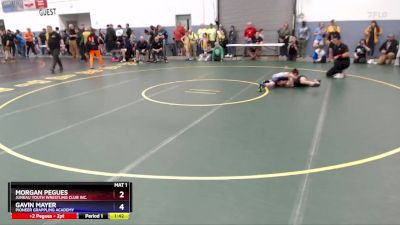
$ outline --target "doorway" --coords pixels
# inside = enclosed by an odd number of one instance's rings
[[[176,15],[176,24],[177,26],[180,22],[183,26],[185,26],[186,29],[190,29],[192,24],[191,23],[191,16],[190,14],[186,14],[184,15]]]
[[[59,15],[60,21],[60,29],[62,30],[67,29],[69,24],[73,24],[76,27],[83,25],[86,27],[91,27],[91,22],[90,13],[80,13],[78,14],[67,14]]]

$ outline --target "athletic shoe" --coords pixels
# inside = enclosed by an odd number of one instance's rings
[[[346,76],[342,73],[338,73],[334,75],[333,78],[338,79],[342,79]]]
[[[168,60],[163,61],[166,63],[168,63]]]
[[[53,74],[55,74],[55,70],[54,69],[50,69],[50,72]]]
[[[265,86],[263,84],[259,84],[259,88],[258,89],[260,93],[263,92],[264,92],[265,88]]]

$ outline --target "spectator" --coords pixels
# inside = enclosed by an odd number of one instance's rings
[[[217,43],[216,41],[215,46],[212,50],[212,59],[213,63],[215,61],[221,61],[222,63],[224,56],[224,51],[222,47],[220,46],[218,42]]]
[[[336,21],[332,19],[330,22],[330,24],[327,28],[327,42],[329,46],[331,40],[336,37],[340,38],[341,36],[341,28],[337,25]]]
[[[122,56],[120,61],[123,62],[129,61],[130,58],[132,54],[132,45],[129,38],[128,37],[124,35],[121,43],[120,42],[121,48],[121,56]]]
[[[86,62],[87,61],[86,54],[87,50],[86,49],[86,45],[87,39],[91,32],[89,31],[91,30],[90,28],[86,28],[82,25],[79,31],[78,35],[79,47],[81,56],[81,60]]]
[[[190,31],[186,31],[184,36],[182,36],[181,41],[183,44],[185,50],[186,56],[186,61],[190,61],[191,60],[190,57],[189,49],[190,47],[189,32]]]
[[[299,57],[301,57],[305,58],[305,52],[310,35],[309,28],[307,27],[307,23],[304,21],[303,21],[301,26],[298,30],[298,47]]]
[[[11,48],[12,60],[15,60],[17,50],[16,52],[16,34],[10,30],[7,30],[7,34],[8,46]]]
[[[340,37],[337,36],[332,38],[332,52],[334,61],[334,65],[327,73],[327,77],[332,78],[341,79],[345,77],[345,74],[342,72],[350,66],[349,50],[347,46],[341,41]]]
[[[7,31],[3,31],[2,38],[2,43],[4,50],[4,52],[5,62],[9,62],[9,61],[13,60],[12,53],[11,55],[11,50],[10,39],[9,32],[12,32],[8,30]],[[14,37],[12,37],[13,42],[14,41]]]
[[[226,45],[228,44],[228,38],[226,34],[227,34],[225,29],[221,23],[219,26],[219,28],[217,32],[217,40],[222,48],[223,48],[225,53],[227,53],[227,49]]]
[[[124,32],[121,25],[118,25],[116,31],[115,30],[116,34],[117,42],[118,42],[122,43],[123,41],[123,37],[122,39]]]
[[[3,29],[0,29],[0,55],[3,55],[4,53],[3,44],[3,40],[2,42],[3,38]]]
[[[249,50],[249,54],[251,58],[251,60],[255,60],[260,54],[262,50],[262,48],[260,47],[250,47]],[[263,43],[263,39],[260,35],[260,33],[261,32],[257,31],[252,39],[252,43],[255,44],[261,44]]]
[[[92,29],[87,39],[86,46],[87,51],[89,52],[89,61],[90,69],[94,69],[93,64],[94,66],[94,56],[96,56],[98,60],[100,65],[103,66],[103,61],[102,56],[100,52],[99,46],[100,42],[99,41],[99,37],[95,34],[95,30],[93,29]]]
[[[394,34],[390,34],[389,33],[388,38],[382,45],[379,50],[380,50],[381,54],[380,58],[378,59],[378,63],[379,65],[390,64],[392,63],[393,59],[395,59],[398,49],[399,42],[395,39],[395,35]]]
[[[367,52],[368,54],[371,50],[367,45],[365,39],[361,39],[358,45],[355,49],[354,56],[354,63],[359,63],[363,64],[367,63]]]
[[[229,33],[228,38],[229,45],[230,44],[236,44],[237,40],[237,32],[234,26],[232,25],[231,24]],[[236,55],[236,47],[229,47],[228,50],[228,55],[226,56],[231,57],[232,57]]]
[[[48,38],[47,45],[50,53],[51,53],[53,60],[52,66],[50,70],[54,75],[55,71],[55,67],[58,63],[61,73],[63,70],[63,66],[59,57],[60,51],[61,35],[54,31],[53,30],[51,26],[47,26]]]
[[[280,55],[281,57],[285,57],[287,56],[287,52],[289,40],[290,34],[291,36],[291,30],[290,32],[289,25],[286,23],[285,23],[282,28],[279,29],[278,32],[279,39],[278,40],[279,43],[284,43],[284,47],[283,45],[280,49]]]
[[[168,63],[167,58],[163,53],[163,46],[161,42],[160,41],[159,37],[155,37],[154,43],[152,45],[152,52],[154,61],[152,62],[156,63],[161,60],[159,59],[162,58],[163,58],[165,63]]]
[[[288,49],[287,58],[288,61],[296,61],[296,59],[298,55],[299,50],[298,47],[298,42],[296,37],[295,36],[291,36],[289,39]]]
[[[210,24],[208,30],[207,28],[208,39],[212,47],[214,47],[217,39],[217,31],[214,25],[212,24]]]
[[[64,32],[65,31],[63,31],[59,32],[59,33],[61,37],[60,51],[62,55],[65,55],[67,53],[67,49],[66,44],[65,45],[66,36]]]
[[[201,41],[202,41],[203,34],[207,34],[207,29],[204,24],[201,24],[197,32],[198,38],[199,36],[197,47],[197,53],[199,56],[202,52],[202,45]]]
[[[314,48],[317,48],[322,45],[323,46],[325,45],[324,41],[326,34],[326,29],[323,22],[320,22],[318,27],[314,29],[314,35],[315,37],[313,45]]]
[[[334,44],[330,42],[333,38],[338,37],[340,40],[341,38],[341,28],[337,25],[335,20],[331,20],[330,24],[327,29],[327,43],[328,47],[329,61],[333,61],[333,48]]]
[[[179,22],[174,32],[176,45],[177,51],[179,56],[183,56],[184,54],[183,46],[183,42],[181,40],[184,35],[186,30],[184,26]]]
[[[208,37],[207,33],[203,33],[203,37],[201,39],[201,54],[199,56],[199,61],[208,61],[208,57],[209,59],[211,55],[208,54],[213,52],[212,51],[210,43],[208,41]]]
[[[317,49],[315,49],[313,56],[313,63],[326,63],[326,53],[324,49],[323,50],[324,46],[323,45],[319,45]]]
[[[139,63],[141,55],[145,57],[145,60],[148,60],[149,56],[148,57],[149,52],[148,51],[149,47],[148,43],[145,39],[144,36],[140,36],[140,40],[137,42],[136,47],[136,63]]]
[[[103,30],[99,29],[99,34],[98,38],[99,44],[99,50],[102,55],[104,55],[106,53],[105,44],[105,32]]]
[[[192,32],[192,30],[189,30],[188,34],[189,42],[189,60],[195,60],[197,55],[197,43],[199,38],[198,37],[196,33]]]
[[[129,24],[127,22],[126,27],[126,36],[129,38],[130,37],[132,33],[132,29],[131,29]]]
[[[211,58],[213,50],[211,47],[211,44],[207,41],[208,42],[203,41],[202,48],[203,53],[199,55],[199,61],[211,61]],[[202,40],[207,40],[207,34],[204,34],[205,38]]]
[[[44,27],[42,31],[39,35],[40,46],[42,55],[45,55],[46,51],[47,51],[46,34],[47,33],[45,28]]]
[[[75,28],[73,24],[69,24],[69,31],[68,29],[70,51],[73,59],[76,59],[81,56],[80,55],[78,46],[78,42],[77,41],[78,35]]]
[[[398,50],[395,62],[395,65],[398,66],[400,65],[400,51],[399,50],[400,46],[398,46]]]
[[[106,31],[105,42],[106,46],[106,50],[107,52],[111,52],[113,57],[115,57],[115,53],[114,49],[116,48],[116,44],[117,38],[115,29],[114,29],[112,24],[110,24],[107,29]]]
[[[370,26],[367,27],[364,32],[366,36],[367,45],[371,50],[369,53],[370,56],[373,57],[376,44],[379,42],[379,39],[383,31],[383,29],[379,26],[375,20],[372,20]]]
[[[21,56],[25,58],[26,56],[27,58],[26,53],[26,41],[24,37],[20,31],[18,30],[16,30],[16,40],[15,44],[17,45],[17,50],[20,55]]]
[[[69,44],[69,38],[67,33],[65,29],[63,32],[62,30],[60,34],[62,39],[62,40],[65,46],[66,53],[69,55],[70,55]]]
[[[166,53],[167,47],[166,47],[168,44],[168,33],[164,28],[163,26],[159,25],[158,24],[156,28],[157,34],[157,35],[160,39],[160,40],[163,44],[164,55],[166,55]]]
[[[30,50],[32,50],[33,54],[36,55],[37,55],[35,48],[34,41],[34,36],[35,36],[33,32],[32,32],[30,28],[27,28],[27,32],[25,32],[24,37],[26,41],[27,51],[27,57],[29,57]]]
[[[254,38],[255,34],[257,31],[257,29],[253,26],[251,21],[250,20],[247,24],[247,26],[244,31],[244,37],[245,41],[247,44],[252,43],[252,39]],[[248,48],[246,46],[244,49],[243,57],[246,57],[248,52]]]

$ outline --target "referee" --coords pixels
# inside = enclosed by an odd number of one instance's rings
[[[343,43],[342,42],[340,36],[337,36],[332,39],[333,46],[332,44],[332,50],[334,62],[334,66],[326,73],[327,77],[332,78],[341,79],[345,77],[345,74],[342,72],[350,66],[349,50],[347,45]]]
[[[54,31],[53,30],[51,26],[47,26],[48,37],[47,46],[49,51],[52,56],[53,60],[52,66],[50,70],[54,75],[55,71],[55,67],[57,63],[58,64],[60,68],[60,72],[64,71],[63,70],[63,66],[59,57],[60,51],[60,46],[61,38],[60,34]]]

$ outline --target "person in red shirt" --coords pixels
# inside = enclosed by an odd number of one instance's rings
[[[183,42],[181,40],[184,35],[185,35],[186,31],[185,27],[180,23],[178,23],[174,32],[175,36],[175,40],[177,49],[179,55],[185,55],[184,49],[183,46]]]
[[[252,39],[254,38],[257,31],[257,29],[253,26],[251,21],[250,20],[247,24],[247,28],[246,26],[244,33],[244,38],[247,44],[248,43],[252,43]],[[248,52],[248,48],[246,46],[244,49],[243,57],[246,57]]]
[[[34,44],[34,35],[30,28],[27,28],[27,32],[25,32],[24,37],[26,41],[27,49],[27,54],[28,58],[29,56],[30,49],[32,49],[32,53],[33,51],[34,55],[37,55]]]

